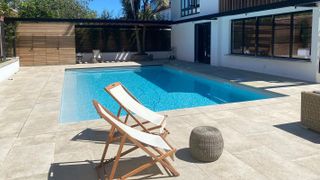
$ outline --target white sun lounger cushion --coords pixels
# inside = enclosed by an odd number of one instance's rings
[[[165,126],[165,122],[162,122],[165,120],[165,116],[154,112],[144,106],[138,102],[128,94],[124,88],[120,85],[119,86],[112,88],[110,91],[115,98],[126,108],[133,113],[142,118],[156,125],[162,125],[163,128]]]
[[[103,115],[105,116],[110,120],[117,126],[121,129],[131,137],[143,143],[148,145],[166,150],[171,150],[171,149],[167,143],[158,135],[151,134],[140,131],[130,127],[124,124],[116,119],[108,113],[102,108],[100,104],[98,104],[100,110]]]

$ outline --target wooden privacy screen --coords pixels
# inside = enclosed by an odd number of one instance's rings
[[[219,6],[220,12],[227,12],[229,11],[242,9],[249,8],[266,5],[270,4],[277,3],[285,1],[289,1],[287,0],[220,0],[219,2]]]
[[[75,34],[74,25],[69,23],[20,23],[17,28],[16,35],[16,46],[17,54],[20,58],[20,62],[22,66],[50,65],[76,64],[75,39]]]

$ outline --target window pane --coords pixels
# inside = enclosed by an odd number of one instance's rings
[[[258,55],[263,56],[272,56],[272,25],[273,21],[272,16],[268,17],[259,18],[259,30],[258,51]]]
[[[232,45],[233,45],[232,49],[232,53],[242,53],[242,46],[243,42],[242,44],[243,30],[243,21],[241,20],[239,21],[233,21],[232,26],[233,35],[232,40]]]
[[[304,13],[300,13],[294,14],[294,21],[293,40],[293,52],[292,57],[296,58],[300,58],[309,59],[311,54],[311,44],[312,24],[312,13],[310,12],[306,12]]]
[[[181,16],[186,16],[199,13],[200,11],[200,0],[181,0]]]
[[[275,24],[274,50],[274,56],[281,57],[291,57],[289,56],[290,48],[290,38],[291,34],[290,29],[291,19],[291,15],[278,15],[280,16],[275,16]]]
[[[253,55],[255,55],[256,49],[256,18],[251,18],[253,19],[247,19],[243,22],[245,23],[244,26],[245,27],[244,32],[244,54]]]

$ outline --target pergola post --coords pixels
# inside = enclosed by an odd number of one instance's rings
[[[2,15],[0,18],[0,55],[1,61],[5,61],[6,57],[5,50],[4,45],[5,47],[5,41],[4,37],[5,39],[4,34],[5,36],[4,31],[4,18]]]

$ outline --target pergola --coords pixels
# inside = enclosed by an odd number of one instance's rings
[[[160,28],[162,29],[171,28],[172,21],[154,20],[148,20],[140,21],[142,20],[104,19],[80,19],[46,18],[29,18],[5,17],[3,22],[4,24],[17,23],[17,26],[15,40],[13,44],[13,56],[19,56],[21,64],[26,65],[35,65],[58,64],[68,64],[75,63],[77,44],[75,33],[77,29],[83,28],[94,29],[98,28],[102,29],[106,28],[123,29],[137,28],[141,30],[145,28]]]

